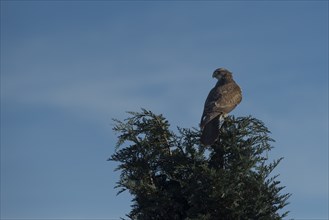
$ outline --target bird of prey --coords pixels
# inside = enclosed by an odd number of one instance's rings
[[[217,68],[213,73],[212,77],[218,79],[218,81],[215,86],[210,92],[205,102],[203,114],[201,120],[200,126],[202,134],[200,140],[202,144],[206,146],[211,145],[218,139],[219,134],[219,130],[226,116],[230,112],[241,102],[242,98],[242,93],[240,88],[233,79],[232,74],[230,71],[224,68]]]

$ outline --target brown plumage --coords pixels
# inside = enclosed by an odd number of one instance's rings
[[[205,102],[203,114],[201,120],[200,127],[202,132],[201,139],[201,143],[204,145],[212,145],[218,138],[220,126],[220,121],[240,103],[242,99],[242,95],[240,87],[234,82],[231,72],[224,68],[220,68],[215,70],[212,76],[218,79],[218,81],[215,86],[210,92]]]

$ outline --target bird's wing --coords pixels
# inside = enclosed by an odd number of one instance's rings
[[[239,86],[233,81],[222,85],[216,85],[210,92],[206,100],[202,117],[200,125],[202,129],[209,121],[210,121],[217,116],[224,113],[224,114],[228,113],[234,109],[241,101],[242,99],[241,90]]]
[[[215,103],[215,111],[220,111],[224,113],[227,113],[231,111],[240,103],[242,99],[242,95],[240,87],[233,81],[232,82],[225,84],[222,86],[218,87],[218,91],[216,92],[220,95]]]

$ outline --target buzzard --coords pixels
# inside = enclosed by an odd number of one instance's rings
[[[201,135],[201,143],[206,146],[211,145],[216,141],[219,135],[219,130],[222,124],[224,119],[227,115],[230,112],[240,103],[242,99],[242,95],[240,87],[237,85],[233,79],[232,74],[230,71],[224,68],[217,68],[211,77],[219,79],[215,86],[210,92],[205,102],[203,114],[201,120],[200,126],[202,134]]]

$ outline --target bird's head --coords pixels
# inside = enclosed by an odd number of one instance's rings
[[[220,80],[224,78],[230,78],[232,77],[232,73],[228,70],[224,68],[220,68],[216,69],[213,73],[212,77],[217,79]]]

